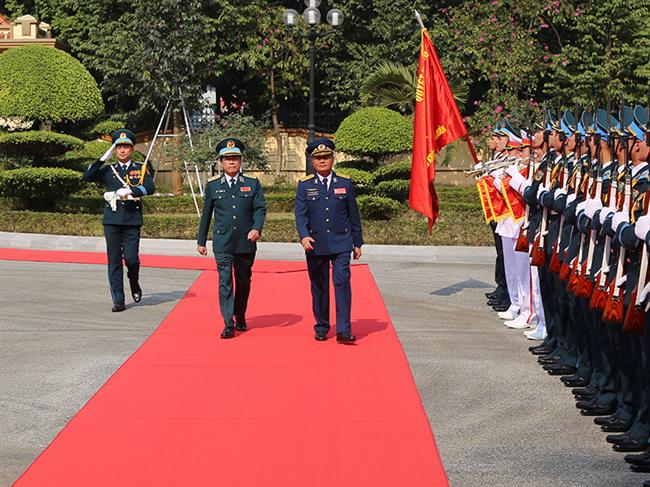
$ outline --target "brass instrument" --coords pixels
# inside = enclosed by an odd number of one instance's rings
[[[509,158],[491,160],[480,163],[480,167],[476,167],[470,170],[465,170],[463,171],[466,176],[483,176],[483,175],[496,170],[508,167],[508,166],[521,163],[523,160],[522,158],[512,157],[507,157]]]

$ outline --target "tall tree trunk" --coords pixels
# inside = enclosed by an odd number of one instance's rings
[[[278,112],[278,105],[276,97],[275,78],[273,68],[270,72],[271,110],[271,115],[274,135],[276,140],[276,157],[277,161],[276,178],[280,178],[283,168],[283,145],[282,136],[280,130]]]
[[[178,196],[183,194],[182,184],[183,182],[183,175],[181,167],[182,160],[181,162],[175,155],[173,162],[172,177],[172,191],[173,195]],[[181,116],[180,111],[176,110],[173,113],[173,134],[177,136],[173,138],[175,147],[181,145]]]

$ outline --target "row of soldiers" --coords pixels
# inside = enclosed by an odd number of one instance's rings
[[[567,110],[557,116],[547,112],[544,123],[536,126],[532,133],[518,129],[507,119],[498,122],[491,135],[492,160],[477,165],[473,171],[486,219],[493,226],[498,254],[495,276],[499,287],[487,295],[490,304],[510,328],[525,329],[527,338],[543,341],[529,348],[549,375],[559,375],[565,386],[571,387],[581,414],[593,417],[615,451],[629,453],[624,457],[634,471],[650,472],[650,331],[647,297],[650,290],[648,267],[650,235],[648,155],[650,151],[650,128],[647,108],[622,106],[616,115],[605,109],[581,112]]]

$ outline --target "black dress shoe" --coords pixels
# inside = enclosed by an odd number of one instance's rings
[[[495,312],[502,312],[507,311],[510,307],[510,305],[508,304],[500,304],[498,305],[491,306]]]
[[[573,389],[572,392],[574,395],[595,396],[599,391],[597,388],[589,386],[586,387]]]
[[[239,331],[245,331],[247,330],[247,326],[246,322],[239,322],[235,324],[235,329]]]
[[[647,448],[643,453],[626,455],[624,459],[627,463],[634,464],[644,463],[645,462],[650,461],[650,448]]]
[[[594,418],[594,423],[601,426],[607,424],[614,422],[619,420],[619,417],[615,415],[612,415],[608,416],[598,417]]]
[[[594,398],[590,398],[592,399],[578,400],[577,400],[576,404],[576,408],[580,409],[584,409],[594,407],[599,405],[596,403]]]
[[[560,364],[551,364],[543,367],[548,373],[548,374],[553,376],[564,375],[575,373],[577,369],[571,366]]]
[[[543,356],[551,354],[554,350],[553,349],[549,347],[544,346],[538,349],[532,350],[531,349],[531,353],[536,356]]]
[[[581,377],[577,375],[568,375],[570,376],[561,377],[560,380],[568,387],[584,387],[589,385],[589,380],[585,378]]]
[[[603,432],[614,433],[621,433],[626,432],[630,429],[632,425],[632,421],[624,420],[619,418],[615,418],[617,419],[600,426]]]
[[[630,439],[632,439],[628,433],[622,433],[624,434],[608,435],[606,437],[606,441],[609,443],[613,444],[617,444],[622,443]]]
[[[650,462],[646,462],[646,463],[635,465],[631,465],[631,470],[635,472],[644,473],[650,472]],[[646,481],[643,485],[645,486],[649,486],[650,485],[650,481]]]
[[[546,356],[542,356],[538,357],[538,363],[544,365],[555,364],[556,362],[557,364],[560,359],[560,357],[556,355],[544,355]]]
[[[350,344],[356,341],[356,336],[355,336],[350,333],[337,333],[337,337],[336,335],[337,342],[346,344]]]
[[[325,341],[328,339],[327,332],[316,332],[315,336],[315,340],[320,341]]]
[[[121,312],[125,310],[126,308],[124,303],[115,303],[112,308],[112,312]]]
[[[498,297],[499,295],[499,294],[496,290],[494,291],[485,293],[485,297],[489,300],[492,300]]]
[[[601,406],[600,405],[597,405],[581,409],[580,413],[584,416],[602,416],[612,414],[615,410],[614,408]]]
[[[226,326],[223,330],[220,336],[223,339],[229,339],[234,337],[235,335],[235,329],[232,327]]]
[[[641,441],[636,440],[632,438],[630,438],[618,443],[613,445],[613,450],[617,452],[642,452],[646,450],[648,445],[647,440]]]
[[[142,296],[142,290],[139,285],[140,284],[136,284],[131,286],[131,291],[133,299],[136,303],[140,303]]]

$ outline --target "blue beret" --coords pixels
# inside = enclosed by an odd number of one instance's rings
[[[117,131],[112,135],[112,143],[117,145],[122,144],[135,145],[136,141],[136,138],[133,132],[128,129],[124,128]]]
[[[244,149],[244,145],[242,141],[236,138],[232,137],[228,137],[223,139],[219,141],[216,147],[216,151],[219,157],[225,156],[232,155],[242,156]]]
[[[308,156],[312,156],[322,154],[333,154],[335,150],[335,145],[333,141],[329,139],[325,138],[318,138],[307,144],[306,153]]]

